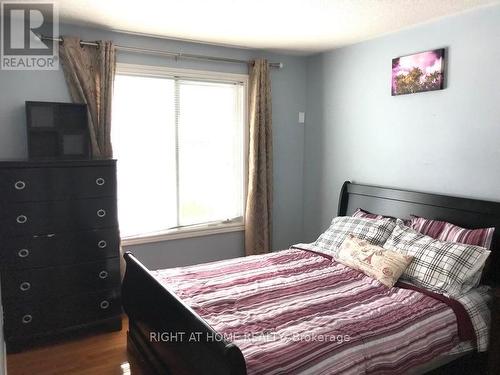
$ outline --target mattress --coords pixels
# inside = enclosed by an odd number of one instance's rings
[[[388,288],[374,279],[334,261],[324,254],[302,249],[290,249],[264,255],[246,257],[193,266],[153,271],[152,275],[199,314],[222,337],[236,344],[242,352],[246,362],[248,374],[398,374],[419,370],[422,366],[443,358],[462,341],[472,341],[474,337],[465,337],[463,332],[470,332],[470,321],[459,315],[446,298],[434,298],[431,294],[404,286]]]

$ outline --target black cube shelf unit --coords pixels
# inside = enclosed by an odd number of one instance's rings
[[[90,159],[91,154],[90,149],[88,125],[87,105],[83,104],[26,101],[26,107],[28,142],[28,151],[30,159],[44,159],[48,160],[53,159]]]

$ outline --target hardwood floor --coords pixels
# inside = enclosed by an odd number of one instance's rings
[[[63,374],[86,375],[146,375],[146,371],[140,367],[136,359],[127,352],[127,343],[126,333],[128,329],[128,321],[124,319],[123,329],[118,332],[106,333],[89,336],[29,350],[21,353],[9,354],[7,358],[8,375],[59,375]]]

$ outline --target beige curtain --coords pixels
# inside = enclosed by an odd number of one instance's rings
[[[272,197],[273,191],[272,176],[272,125],[271,86],[269,68],[267,60],[262,59],[254,61],[250,68],[249,103],[249,162],[248,191],[246,207],[245,249],[246,255],[263,254],[271,251],[272,217]]]
[[[60,46],[60,60],[73,102],[87,104],[89,112],[89,128],[92,151],[93,156],[99,158],[112,158],[111,134],[111,117],[112,95],[116,64],[116,58],[115,49],[111,41],[98,41],[97,46],[80,45],[80,39],[73,37],[64,37],[63,42]]]

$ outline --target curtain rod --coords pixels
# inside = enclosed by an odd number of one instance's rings
[[[249,61],[236,59],[227,58],[193,54],[175,52],[127,46],[115,45],[115,49],[126,52],[139,53],[171,57],[177,59],[207,60],[209,61],[229,63],[245,64],[249,64]],[[63,43],[63,39],[50,37],[39,34],[36,34],[39,39]],[[269,62],[270,67],[279,69],[283,68],[283,63],[279,62]],[[97,42],[85,41],[81,41],[80,44],[83,45],[98,47]]]

